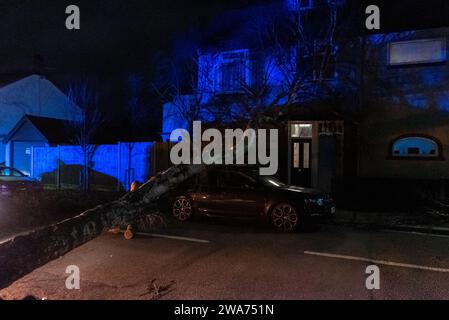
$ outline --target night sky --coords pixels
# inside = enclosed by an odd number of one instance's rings
[[[36,55],[43,57],[44,75],[64,90],[69,82],[79,79],[89,79],[100,84],[103,95],[103,107],[109,111],[108,120],[116,125],[123,125],[122,117],[127,99],[125,89],[126,78],[131,72],[145,76],[146,85],[150,87],[151,77],[158,62],[158,57],[170,54],[172,44],[174,39],[183,35],[190,27],[206,22],[216,14],[225,9],[242,7],[255,1],[230,1],[210,0],[206,1],[156,0],[69,0],[0,0],[0,29],[2,33],[0,41],[0,85],[33,73],[33,60]],[[71,4],[79,5],[81,13],[81,31],[70,31],[65,28],[65,8]],[[158,132],[160,123],[160,105],[155,101],[150,101],[146,107],[153,108],[149,131]]]
[[[222,10],[241,7],[264,1],[238,0],[125,0],[0,0],[0,85],[29,74],[33,73],[33,57],[38,54],[44,59],[44,75],[63,89],[73,79],[87,77],[101,83],[104,93],[103,105],[113,115],[109,121],[120,123],[121,114],[126,103],[125,80],[130,73],[138,73],[148,77],[145,81],[149,83],[158,63],[158,57],[169,55],[173,40],[186,32],[191,27],[206,23]],[[449,1],[437,0],[411,0],[393,1],[384,1],[389,7],[383,18],[386,26],[406,28],[423,23],[439,23],[446,20],[446,16],[440,18],[435,14],[447,11]],[[65,8],[71,4],[79,5],[81,12],[81,31],[70,31],[65,28]],[[149,103],[148,108],[154,108],[150,131],[159,132],[160,116],[160,105],[154,102]],[[398,14],[402,17],[409,15],[408,23],[398,18]],[[382,1],[370,1],[370,3],[382,3]]]
[[[225,8],[244,6],[245,1],[225,1],[211,0],[207,1],[155,0],[129,0],[125,1],[103,0],[48,0],[44,1],[32,0],[0,0],[0,27],[2,31],[0,56],[2,72],[11,72],[25,70],[34,52],[44,56],[47,67],[59,72],[85,71],[99,73],[111,73],[120,72],[131,67],[139,68],[148,63],[149,56],[156,51],[166,49],[175,35],[194,23],[207,19]],[[81,31],[67,31],[64,26],[66,17],[65,8],[71,4],[77,4],[81,10]]]

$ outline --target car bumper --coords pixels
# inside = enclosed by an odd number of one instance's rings
[[[310,217],[315,220],[332,220],[335,216],[336,212],[336,208],[334,202],[332,201],[326,201],[326,202],[318,204],[314,202],[309,203],[306,207],[306,211],[309,217]]]

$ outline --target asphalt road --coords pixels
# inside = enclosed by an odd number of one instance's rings
[[[449,299],[449,237],[380,231],[357,230],[350,228],[324,226],[312,232],[289,234],[277,234],[263,227],[254,227],[247,224],[229,223],[195,222],[186,224],[184,228],[169,231],[173,235],[189,237],[206,241],[198,242],[175,239],[140,237],[127,241],[120,235],[105,235],[36,270],[0,292],[2,299],[19,299],[31,294],[40,299],[261,299]],[[370,265],[377,265],[380,269],[380,290],[367,290],[365,283],[367,276],[366,267]],[[68,290],[65,285],[68,265],[77,265],[80,270],[80,290]]]

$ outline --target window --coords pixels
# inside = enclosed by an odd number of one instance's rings
[[[417,136],[411,136],[407,137],[399,138],[394,141],[393,140],[391,152],[394,158],[426,158],[430,159],[435,158],[440,158],[441,154],[441,148],[439,143],[434,139],[429,137]]]
[[[242,85],[248,83],[249,77],[249,65],[248,50],[239,50],[237,51],[233,51],[221,53],[219,58],[219,62],[218,71],[216,75],[216,90],[223,92],[236,92],[241,91]]]
[[[289,9],[294,11],[301,10],[308,10],[313,9],[313,0],[287,0],[287,5]]]
[[[23,177],[26,176],[19,171],[11,168],[3,167],[5,168],[0,168],[0,176],[15,177]]]
[[[201,189],[202,190],[208,190],[217,188],[217,172],[214,170],[203,170],[200,174],[198,178],[198,182]]]
[[[388,57],[388,63],[390,66],[407,65],[431,63],[435,63],[444,62],[446,59],[446,39],[427,39],[425,40],[408,41],[394,42],[389,44]]]
[[[337,55],[339,49],[337,45],[320,41],[315,41],[313,48],[300,48],[298,65],[304,66],[301,68],[305,78],[310,81],[328,81],[335,80],[337,73]]]
[[[291,137],[294,138],[312,138],[312,124],[292,124],[291,127]]]
[[[255,186],[256,181],[251,178],[250,177],[245,175],[238,172],[227,171],[223,171],[220,175],[220,182],[219,184],[221,188],[226,189],[243,189],[247,190],[249,189],[253,189]]]
[[[226,91],[234,91],[239,89],[241,84],[244,80],[244,77],[241,62],[237,61],[230,62],[221,64],[221,73],[220,86],[221,90]]]

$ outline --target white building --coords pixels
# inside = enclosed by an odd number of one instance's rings
[[[14,151],[14,145],[8,145],[9,152],[5,153],[6,146],[1,142],[22,118],[26,115],[66,120],[73,120],[79,118],[80,112],[76,107],[69,103],[65,94],[52,83],[41,75],[32,75],[7,85],[0,88],[0,163],[13,164],[10,158]]]

